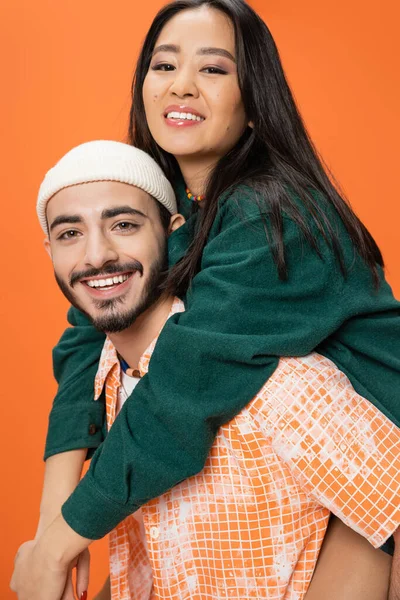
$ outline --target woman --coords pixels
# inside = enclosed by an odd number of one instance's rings
[[[138,63],[131,114],[130,142],[154,156],[174,184],[181,210],[188,218],[186,225],[171,236],[169,252],[172,267],[169,283],[185,295],[186,313],[170,320],[161,334],[149,371],[136,388],[133,402],[128,401],[101,449],[93,457],[91,468],[63,507],[63,515],[47,530],[46,547],[56,540],[64,558],[78,555],[92,539],[99,538],[142,504],[202,469],[218,427],[240,412],[277,367],[278,357],[304,355],[317,348],[346,374],[357,391],[381,409],[397,426],[400,420],[396,392],[400,376],[400,308],[383,277],[381,253],[370,235],[331,184],[308,138],[283,73],[276,47],[264,23],[242,0],[186,0],[174,2],[161,11],[150,28]],[[103,340],[80,314],[72,309],[69,321],[76,327],[66,332],[55,352],[55,372],[61,386],[51,416],[46,457],[75,448],[95,448],[101,441],[101,407],[92,402],[93,381]],[[42,585],[52,572],[43,575],[43,557],[37,550],[33,571]],[[46,584],[47,599],[61,597],[59,575]],[[82,430],[74,432],[68,421],[71,413],[75,424],[77,411],[82,415]],[[145,415],[147,426],[145,439],[137,435]]]

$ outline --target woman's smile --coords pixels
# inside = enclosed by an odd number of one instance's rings
[[[202,114],[195,109],[191,107],[184,105],[170,105],[164,110],[163,116],[165,121],[168,126],[177,127],[184,127],[198,125],[204,122],[205,118]]]

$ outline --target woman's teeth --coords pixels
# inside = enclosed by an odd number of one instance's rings
[[[88,286],[94,288],[103,288],[111,286],[122,283],[128,279],[130,275],[125,273],[124,275],[116,276],[105,279],[90,280],[84,281]]]
[[[169,112],[171,113],[167,113],[167,118],[180,119],[180,120],[184,119],[188,120],[203,121],[204,119],[205,118],[191,113],[175,112]]]

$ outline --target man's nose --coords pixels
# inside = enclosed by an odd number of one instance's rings
[[[88,236],[85,251],[85,264],[94,268],[99,269],[107,263],[110,262],[114,262],[118,260],[118,253],[109,237],[98,232]]]

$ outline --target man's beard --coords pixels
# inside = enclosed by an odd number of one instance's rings
[[[119,310],[117,309],[125,304],[124,296],[103,300],[90,299],[97,310],[105,311],[105,315],[93,317],[79,304],[71,288],[66,282],[55,273],[56,280],[62,292],[71,304],[86,315],[97,329],[105,333],[118,333],[130,327],[136,319],[158,300],[162,292],[162,286],[167,275],[167,256],[163,245],[161,254],[150,268],[147,281],[136,306]],[[80,274],[79,278],[112,275],[116,273],[131,271],[143,271],[142,263],[134,262],[121,265],[110,265],[98,270],[93,269],[84,274]]]

